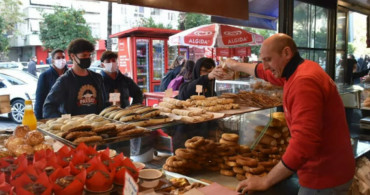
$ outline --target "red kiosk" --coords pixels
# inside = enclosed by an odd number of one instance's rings
[[[168,37],[179,32],[179,30],[137,27],[111,35],[110,38],[118,38],[118,62],[120,71],[133,79],[144,92],[154,92],[159,91],[160,82],[167,71],[168,67]]]

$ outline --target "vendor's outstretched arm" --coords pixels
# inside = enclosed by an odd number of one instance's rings
[[[225,62],[226,67],[235,71],[243,72],[253,76],[255,76],[255,68],[257,64],[258,63],[244,63],[238,62],[234,60],[230,59],[227,59]]]
[[[266,190],[277,183],[288,177],[293,174],[293,171],[284,166],[284,165],[281,160],[266,176],[262,177],[258,176],[254,176],[247,178],[247,179],[240,182],[237,187],[237,191],[238,191],[242,190],[242,194],[244,194],[249,191],[262,191]]]

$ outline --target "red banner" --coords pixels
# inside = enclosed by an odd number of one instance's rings
[[[232,49],[228,48],[216,48],[216,56],[229,57],[233,56],[232,55]]]
[[[240,47],[238,48],[233,48],[233,56],[251,56],[251,47]]]
[[[130,39],[129,37],[125,37],[123,38],[119,38],[118,43],[118,57],[119,55],[118,63],[120,71],[124,74],[125,74],[131,78],[133,77],[133,75],[131,66],[131,58],[130,43]]]

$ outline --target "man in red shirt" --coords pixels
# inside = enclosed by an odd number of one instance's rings
[[[300,57],[296,45],[290,36],[284,34],[275,34],[264,41],[260,51],[260,57],[264,64],[239,63],[233,60],[226,60],[226,66],[230,69],[245,72],[270,82],[276,85],[284,86],[283,95],[283,108],[291,136],[287,149],[280,162],[265,177],[251,177],[239,183],[237,190],[242,190],[243,192],[265,190],[296,172],[301,186],[298,194],[315,194],[319,192],[323,194],[347,194],[353,178],[355,169],[355,162],[350,140],[350,136],[345,116],[345,109],[334,82],[317,63]]]

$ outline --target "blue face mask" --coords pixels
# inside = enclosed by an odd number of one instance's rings
[[[90,67],[91,63],[91,58],[81,58],[81,59],[76,56],[76,58],[81,62],[77,64],[79,65],[79,67],[83,69],[86,69]]]

